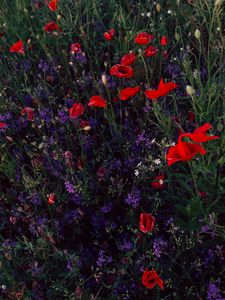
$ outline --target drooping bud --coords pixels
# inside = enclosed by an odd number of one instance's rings
[[[196,39],[200,39],[201,35],[201,32],[197,29],[196,29],[194,34],[196,38]]]
[[[186,87],[186,91],[188,95],[192,96],[195,95],[195,90],[192,86],[188,85]]]

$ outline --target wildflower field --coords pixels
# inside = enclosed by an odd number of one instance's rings
[[[225,19],[224,0],[218,0],[0,0],[0,299],[43,300],[221,300],[225,299],[225,79],[224,27]]]

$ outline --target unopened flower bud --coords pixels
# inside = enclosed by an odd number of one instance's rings
[[[84,127],[83,130],[86,131],[90,131],[91,130],[91,126],[88,125]]]
[[[178,42],[180,40],[180,36],[176,31],[175,36],[175,38]]]
[[[57,19],[60,20],[61,20],[62,16],[61,18],[61,15],[57,15]]]
[[[186,91],[188,95],[192,96],[195,95],[195,90],[192,86],[188,85],[186,87]]]
[[[201,35],[201,32],[197,29],[196,29],[194,34],[196,38],[196,39],[200,39]]]
[[[158,3],[157,2],[156,7],[157,12],[160,12],[161,8],[160,4]]]
[[[106,87],[107,85],[107,78],[105,74],[103,74],[101,78],[102,82]]]
[[[216,0],[215,2],[215,6],[220,6],[222,4],[223,0]]]

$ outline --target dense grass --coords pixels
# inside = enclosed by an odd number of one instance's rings
[[[101,300],[112,299],[213,299],[217,300],[225,298],[225,203],[225,152],[224,53],[224,3],[211,0],[177,1],[136,1],[60,0],[57,11],[51,12],[43,1],[14,0],[8,1],[0,0],[0,44],[1,48],[0,73],[0,121],[8,125],[0,130],[0,291],[1,299],[97,299]],[[208,134],[221,137],[205,143],[206,155],[198,155],[186,162],[181,161],[168,167],[165,155],[182,132],[191,132],[206,123],[213,124]],[[138,55],[134,65],[135,77],[131,79],[120,79],[110,76],[109,68],[120,62],[121,57],[131,50]],[[156,89],[161,78],[175,82],[179,87],[156,101],[148,100],[144,93],[145,89]],[[147,32],[154,35],[153,45],[160,49],[156,56],[145,58],[141,47],[133,41],[138,32]],[[164,289],[147,289],[142,283],[142,274],[146,268],[155,269],[164,282]],[[139,215],[145,212],[155,216],[155,229],[150,233],[142,233],[139,229]],[[115,99],[122,88],[139,85],[142,91],[126,102]],[[77,119],[70,119],[68,112],[74,102],[82,103],[86,109],[84,115]],[[87,105],[92,95],[100,95],[106,99],[108,108],[94,108]],[[10,53],[9,48],[20,39],[24,41],[25,55]],[[61,30],[48,34],[43,29],[44,25],[51,21],[56,21]],[[159,174],[165,177],[163,189],[156,189],[151,184]],[[32,122],[20,113],[24,107],[31,107],[35,113]],[[77,55],[70,54],[70,45],[75,42],[81,43],[81,52]],[[112,28],[116,31],[115,38],[108,42],[102,34]],[[160,43],[161,36],[167,36],[168,44],[163,47]],[[55,194],[55,204],[49,205],[48,199],[51,193]],[[194,91],[191,95],[186,86],[191,86]],[[107,84],[101,82],[106,74]],[[79,123],[85,120],[86,128]]]

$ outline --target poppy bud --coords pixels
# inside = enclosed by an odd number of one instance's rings
[[[175,36],[175,38],[178,42],[180,40],[180,36],[176,31]]]
[[[72,159],[72,152],[70,151],[65,151],[64,155],[66,159]]]
[[[197,29],[196,29],[194,34],[196,38],[196,39],[200,39],[201,35],[201,32]]]
[[[60,20],[61,20],[62,16],[61,18],[61,15],[57,15],[57,19]]]
[[[195,95],[195,90],[192,86],[188,85],[186,87],[186,91],[188,95],[192,96]]]
[[[222,4],[223,0],[216,0],[215,2],[215,6],[220,6]]]
[[[74,294],[76,295],[74,296],[78,299],[81,299],[82,295],[82,290],[78,285],[77,287]]]
[[[160,12],[161,8],[160,4],[158,3],[157,2],[156,7],[157,12]]]
[[[90,131],[91,130],[91,126],[88,125],[84,127],[83,130],[86,131]]]
[[[107,78],[105,74],[103,74],[101,78],[102,83],[106,86],[107,86]]]

